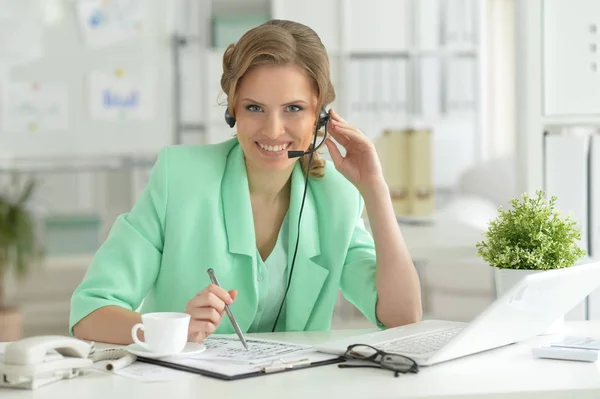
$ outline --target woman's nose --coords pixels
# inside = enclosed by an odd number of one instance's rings
[[[268,137],[272,138],[276,138],[285,133],[285,129],[284,125],[283,120],[279,115],[275,114],[271,114],[268,118],[265,128],[265,133]]]

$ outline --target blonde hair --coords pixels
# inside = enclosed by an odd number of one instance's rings
[[[326,50],[319,37],[311,28],[297,22],[282,20],[271,20],[246,32],[236,44],[230,44],[224,52],[223,61],[223,71],[221,79],[221,88],[227,96],[229,113],[233,116],[236,91],[244,75],[249,69],[259,65],[296,65],[301,67],[312,81],[317,92],[318,97],[316,118],[322,107],[334,101],[335,97],[335,91],[330,78],[330,64]],[[310,171],[307,171],[309,155],[305,155],[300,158],[303,171],[313,177],[322,177],[324,173],[325,161],[315,152],[313,158]]]

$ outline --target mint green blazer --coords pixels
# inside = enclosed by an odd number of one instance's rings
[[[72,295],[69,330],[86,315],[103,306],[114,305],[144,313],[162,311],[184,312],[188,301],[210,283],[206,269],[213,268],[223,288],[238,290],[238,296],[231,308],[242,330],[247,331],[255,317],[258,302],[257,253],[252,212],[243,153],[237,138],[219,144],[199,146],[170,146],[161,150],[148,184],[129,213],[117,217],[106,240],[96,253],[82,281]],[[364,204],[357,189],[328,162],[324,178],[309,180],[309,188],[302,216],[298,252],[285,307],[285,319],[278,323],[277,331],[329,330],[339,291],[370,320],[377,325],[376,310],[377,295],[375,281],[376,259],[374,243],[361,218]],[[297,222],[304,186],[304,175],[298,161],[292,174],[289,225],[288,265],[291,265],[298,229]],[[225,316],[216,333],[231,333],[235,331]]]

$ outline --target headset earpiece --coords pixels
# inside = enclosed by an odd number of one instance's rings
[[[232,116],[229,111],[229,110],[228,106],[225,111],[225,115],[224,115],[226,123],[228,124],[230,128],[233,128],[235,125],[236,121],[235,117]]]
[[[329,113],[324,109],[326,108],[322,108],[320,112],[319,117],[317,124],[317,130],[321,129],[322,128],[326,125],[330,118],[330,117]]]

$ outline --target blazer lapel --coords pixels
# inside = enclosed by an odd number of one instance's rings
[[[302,331],[308,322],[323,285],[329,273],[327,269],[317,263],[321,250],[316,205],[309,185],[302,213],[300,230],[298,227],[298,218],[301,208],[305,182],[305,176],[301,168],[300,162],[297,162],[292,174],[291,195],[289,213],[288,267],[291,269],[298,232],[301,231],[295,263],[288,293],[285,304],[285,326],[287,331]]]
[[[236,144],[229,154],[223,180],[222,189],[223,212],[229,252],[233,255],[234,261],[232,267],[236,276],[231,276],[231,282],[239,285],[237,299],[232,306],[232,310],[235,314],[241,329],[247,331],[254,319],[258,300],[256,280],[257,268],[257,252],[253,218],[244,156],[240,146]],[[282,330],[281,326],[285,325],[285,331],[301,331],[305,328],[329,271],[317,263],[321,251],[316,206],[309,187],[303,209],[300,230],[301,234],[290,286],[285,302],[285,323],[279,323],[278,330]],[[298,231],[298,220],[304,190],[305,178],[298,161],[291,176],[292,180],[289,214],[288,257],[288,269],[292,264]],[[222,280],[227,281],[227,276],[223,276]]]
[[[255,283],[257,270],[256,257],[257,252],[253,218],[245,162],[242,149],[239,144],[234,146],[228,156],[221,190],[223,214],[229,252],[233,255],[232,276],[223,276],[220,280],[230,281],[238,286],[232,288],[238,289],[238,297],[231,307],[242,330],[246,332],[254,320],[258,299],[257,287]]]

